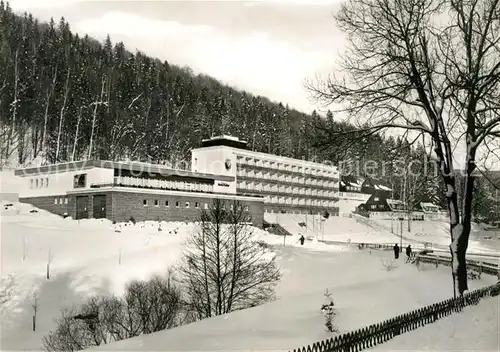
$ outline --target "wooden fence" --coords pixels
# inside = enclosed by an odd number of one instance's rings
[[[460,312],[465,306],[476,305],[481,298],[498,295],[500,290],[500,281],[496,284],[467,293],[462,297],[449,299],[438,303],[433,304],[373,325],[350,332],[300,348],[292,350],[295,352],[356,352],[367,349],[390,340],[396,336],[434,322],[439,319],[455,312]]]
[[[485,261],[471,260],[467,259],[466,264],[468,268],[472,268],[478,271],[478,272],[499,277],[500,280],[500,269],[499,265],[494,263]],[[438,264],[442,265],[451,266],[451,259],[452,258],[434,254],[427,254],[423,255],[421,254],[417,254],[417,260],[422,263],[427,263]]]

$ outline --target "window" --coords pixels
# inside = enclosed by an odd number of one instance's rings
[[[45,187],[47,188],[49,184],[49,178],[45,178]]]
[[[63,204],[63,198],[60,198],[59,200],[59,204]]]
[[[154,204],[156,207],[159,207],[159,202],[160,201],[156,200],[155,199]]]
[[[74,176],[74,188],[85,188],[86,186],[86,174],[78,174]]]
[[[64,201],[65,204],[68,204],[68,198],[65,198]]]
[[[169,207],[169,202],[167,199],[165,202],[165,207]]]
[[[375,197],[374,200],[375,201],[379,201],[379,197]]]
[[[143,206],[146,206],[144,207],[148,206],[148,201],[149,200],[145,199],[143,201]]]
[[[39,180],[38,179],[34,180],[36,181],[36,188],[40,187],[39,186]]]
[[[176,201],[176,208],[179,208],[180,206],[180,202],[178,201]]]
[[[186,202],[185,205],[186,208],[189,208],[190,204],[189,202]]]
[[[58,204],[58,201],[56,197],[54,200],[54,204]],[[32,179],[32,181],[33,181],[33,180]]]
[[[199,208],[199,202],[195,202],[195,208]]]
[[[32,178],[30,181],[30,188],[33,188],[34,186],[34,181]]]
[[[371,205],[371,209],[375,209],[378,207],[375,205]]]
[[[208,209],[208,205],[206,202],[204,205],[204,209]]]
[[[247,204],[245,207],[245,211],[249,212],[247,211],[249,211],[249,207]]]

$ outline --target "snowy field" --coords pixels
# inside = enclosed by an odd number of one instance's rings
[[[313,239],[300,246],[298,239],[299,228],[296,215],[279,219],[295,236],[283,238],[255,228],[255,239],[272,245],[284,275],[277,289],[277,300],[265,305],[198,322],[171,330],[102,346],[101,350],[285,350],[296,348],[329,337],[324,327],[320,308],[324,301],[323,291],[328,288],[333,295],[337,310],[336,325],[342,333],[451,297],[451,276],[448,268],[425,265],[421,271],[401,260],[392,271],[388,272],[381,263],[390,259],[391,252],[361,250],[349,245],[325,245]],[[164,273],[180,258],[185,240],[196,230],[196,224],[179,222],[120,224],[113,225],[110,221],[93,219],[76,221],[62,218],[39,209],[35,214],[31,205],[18,203],[6,208],[3,200],[1,210],[1,265],[2,293],[9,291],[11,299],[1,306],[1,350],[41,350],[41,338],[55,327],[54,320],[60,316],[60,309],[81,303],[90,295],[98,293],[119,295],[123,292],[125,283],[133,279],[145,279],[156,273]],[[325,221],[320,236],[311,216],[305,236],[336,241],[392,243],[398,238],[378,224],[367,224],[360,218],[331,218]],[[495,278],[484,275],[481,281],[470,281],[471,290],[493,283]],[[32,306],[35,293],[38,299],[37,330],[32,332]],[[2,171],[2,190],[12,192],[16,185],[5,178]],[[49,260],[51,279],[46,279],[46,267]]]
[[[390,257],[390,252],[352,250],[347,246],[333,246],[309,241],[301,248],[297,237],[287,238],[286,248],[282,244],[283,238],[256,229],[256,239],[274,245],[283,274],[283,278],[277,289],[278,300],[262,306],[199,322],[167,331],[106,346],[102,349],[154,350],[163,349],[185,350],[210,349],[290,349],[327,337],[324,327],[320,307],[324,300],[323,293],[327,287],[333,294],[338,310],[337,324],[341,332],[361,327],[433,302],[447,298],[452,295],[449,268],[428,266],[423,272],[401,261],[393,271],[387,273],[381,259]],[[54,326],[54,319],[59,317],[61,308],[81,303],[86,296],[95,293],[121,295],[125,283],[134,278],[145,278],[154,273],[162,273],[180,257],[184,240],[195,230],[195,224],[175,223],[139,223],[134,226],[114,225],[106,220],[73,221],[42,211],[30,214],[31,205],[15,204],[6,210],[2,205],[1,261],[3,288],[8,284],[13,290],[13,299],[2,307],[2,350],[39,350],[41,338]],[[31,331],[33,292],[37,292],[39,307],[36,332]],[[493,282],[493,277],[483,276],[482,281],[471,281],[471,289]],[[46,280],[45,275],[49,252],[51,257],[51,280]]]
[[[324,301],[324,290],[328,288],[333,295],[337,310],[335,322],[341,333],[356,329],[407,312],[416,308],[446,299],[453,296],[449,269],[428,265],[421,271],[409,264],[398,263],[399,267],[388,273],[381,263],[382,259],[390,257],[390,252],[370,251],[343,251],[341,247],[335,252],[317,252],[301,248],[277,247],[276,251],[284,274],[281,282],[277,289],[278,300],[261,306],[197,322],[192,324],[99,347],[98,350],[149,350],[195,351],[278,350],[285,351],[296,348],[327,338],[331,335],[325,331],[324,322],[320,309]],[[469,282],[472,290],[495,282],[495,278],[483,275],[482,280]],[[418,349],[417,343],[410,350]]]
[[[121,295],[126,283],[133,279],[146,279],[154,273],[165,273],[180,257],[184,243],[188,236],[196,231],[196,225],[192,223],[174,222],[151,222],[132,224],[113,224],[109,221],[92,219],[76,221],[62,218],[39,209],[34,213],[29,212],[35,208],[27,204],[17,203],[5,209],[6,202],[2,200],[1,215],[1,266],[2,292],[10,291],[12,298],[1,306],[1,350],[40,349],[40,340],[48,331],[54,327],[53,320],[59,316],[61,308],[81,303],[86,296],[96,293]],[[255,240],[263,240],[271,244],[282,244],[282,238],[268,234],[262,230],[255,229]],[[39,301],[39,307],[36,332],[31,331],[32,306],[35,293]],[[309,242],[303,247],[319,250],[332,250],[333,248],[319,243]],[[288,239],[288,246],[300,246],[297,239]],[[50,257],[50,280],[46,280],[46,267]]]

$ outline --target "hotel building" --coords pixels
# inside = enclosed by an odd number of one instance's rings
[[[224,182],[228,191],[235,192],[240,196],[260,196],[264,198],[264,211],[269,213],[276,212],[284,212],[302,214],[318,214],[326,211],[331,215],[339,215],[339,173],[336,166],[285,157],[248,150],[246,142],[230,136],[220,136],[202,141],[201,147],[192,150],[192,170],[196,172],[216,174],[233,177],[233,182]]]
[[[138,221],[150,220],[175,221],[195,220],[199,219],[201,209],[208,209],[214,198],[227,201],[228,205],[234,200],[239,201],[249,213],[255,226],[262,227],[263,221],[263,197],[238,195],[225,185],[233,183],[235,177],[173,169],[163,166],[136,162],[119,162],[88,160],[15,170],[15,175],[25,179],[26,186],[19,195],[19,200],[60,215],[69,215],[74,219],[105,218],[115,221],[128,221],[132,217]]]

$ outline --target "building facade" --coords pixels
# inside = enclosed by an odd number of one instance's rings
[[[221,136],[202,141],[201,147],[192,150],[192,171],[215,174],[233,177],[234,181],[225,181],[217,182],[217,187],[224,187],[229,191],[241,196],[259,196],[264,197],[264,212],[290,212],[306,214],[314,214],[326,212],[332,215],[339,215],[339,173],[337,167],[329,165],[247,150],[247,143],[231,136]]]
[[[234,183],[234,177],[229,176],[171,169],[164,166],[134,162],[115,162],[94,160],[59,164],[16,170],[14,175],[25,178],[26,188],[19,195],[19,200],[60,215],[66,214],[75,219],[94,218],[105,218],[115,221],[127,221],[133,218],[138,221],[149,220],[178,221],[198,219],[202,209],[207,209],[216,197],[229,203],[235,200],[239,201],[249,213],[255,226],[261,227],[263,223],[264,199],[256,195],[250,196],[240,196],[223,185],[229,183]]]

